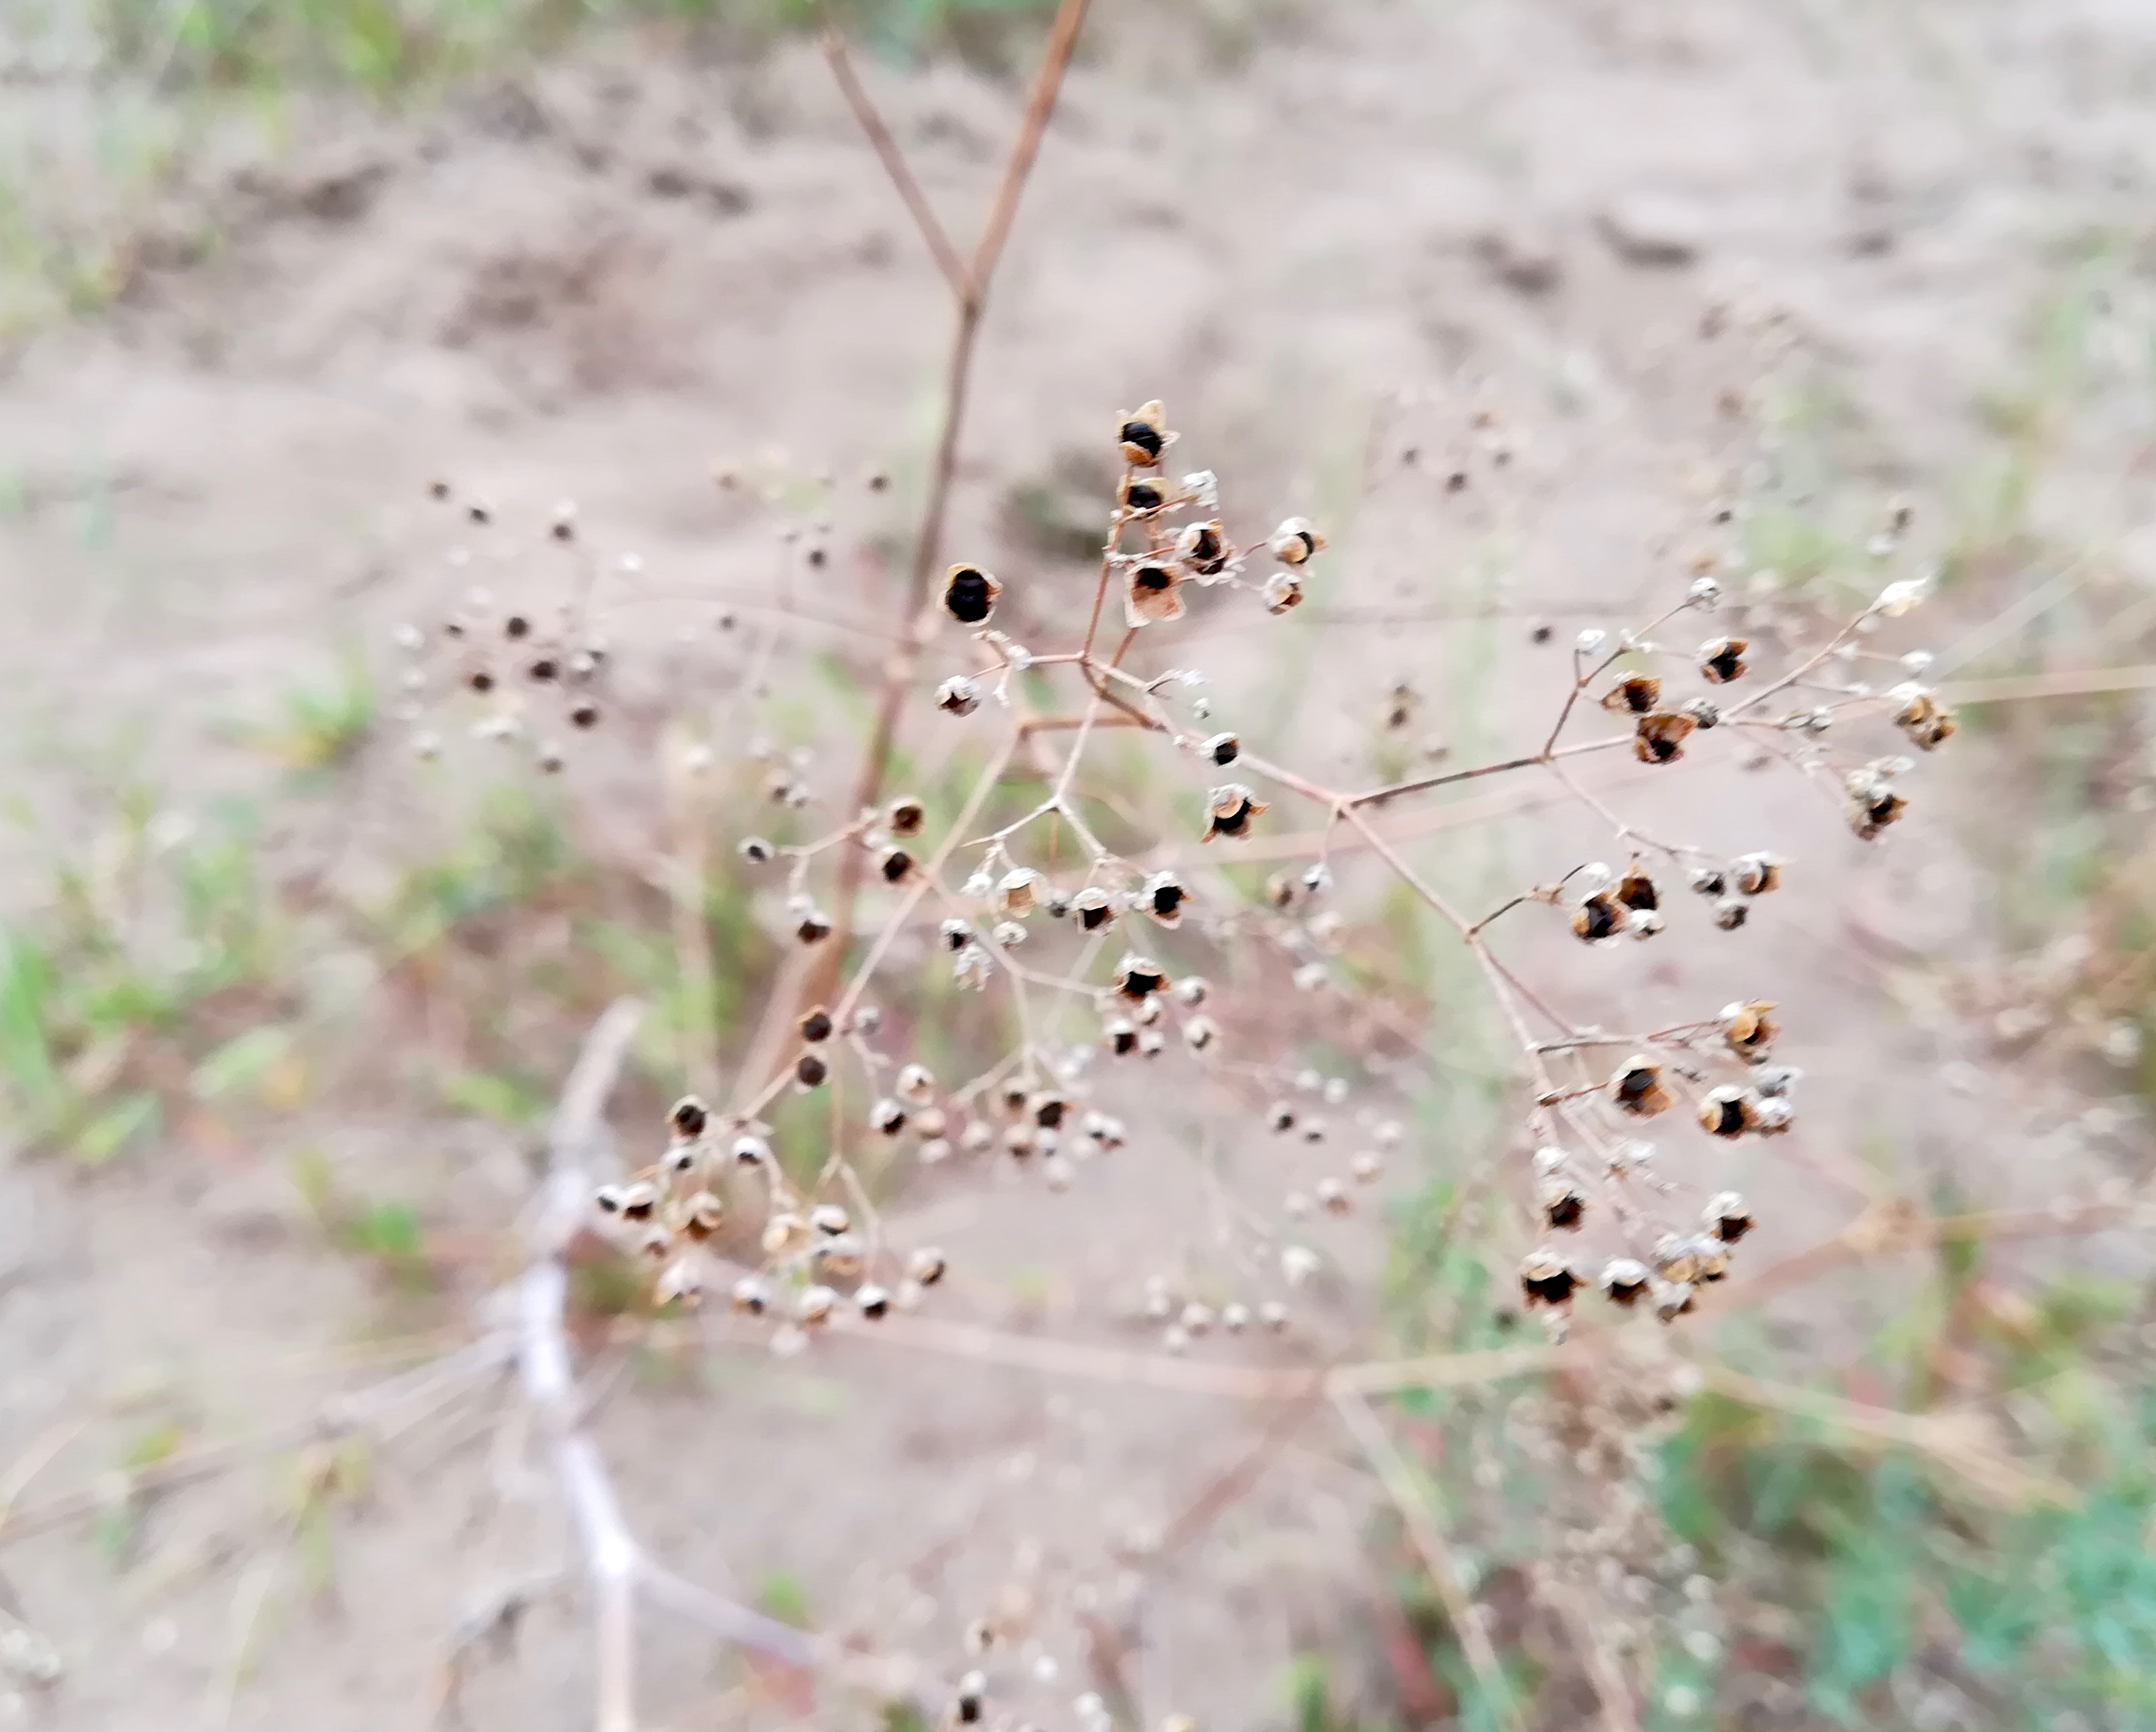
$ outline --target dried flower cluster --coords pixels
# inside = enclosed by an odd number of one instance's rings
[[[1699,560],[1677,603],[1637,630],[1581,632],[1557,720],[1533,755],[1354,792],[1327,788],[1265,759],[1219,723],[1201,671],[1131,665],[1214,590],[1285,615],[1322,576],[1324,534],[1296,515],[1250,538],[1230,532],[1211,471],[1169,472],[1179,435],[1154,401],[1115,418],[1111,447],[1122,458],[1084,631],[1069,648],[1035,650],[1005,628],[1015,598],[1030,619],[1055,612],[1039,584],[963,561],[947,570],[934,602],[973,653],[961,670],[924,674],[934,706],[962,719],[993,711],[1004,736],[967,809],[947,815],[914,795],[884,799],[808,841],[736,840],[743,862],[778,874],[784,931],[811,950],[853,931],[855,883],[884,901],[885,925],[831,1005],[795,1013],[792,1055],[723,1111],[685,1100],[661,1159],[594,1203],[623,1243],[652,1262],[660,1302],[691,1302],[721,1278],[739,1310],[810,1329],[846,1306],[871,1318],[912,1304],[942,1269],[939,1253],[885,1246],[859,1157],[996,1161],[1059,1191],[1128,1137],[1113,1080],[1122,1062],[1188,1064],[1291,1147],[1317,1151],[1326,1168],[1289,1186],[1276,1219],[1255,1222],[1233,1271],[1154,1273],[1144,1280],[1138,1309],[1176,1350],[1205,1335],[1288,1327],[1294,1294],[1324,1267],[1303,1223],[1349,1212],[1403,1134],[1363,1079],[1321,1075],[1276,1051],[1238,1051],[1237,1032],[1264,1019],[1212,978],[1266,979],[1234,961],[1254,944],[1282,960],[1295,988],[1341,1001],[1345,925],[1333,892],[1335,842],[1373,851],[1466,945],[1517,1038],[1528,1074],[1531,1203],[1545,1236],[1519,1263],[1521,1298],[1559,1335],[1582,1293],[1671,1319],[1725,1274],[1754,1219],[1733,1191],[1677,1202],[1650,1139],[1673,1123],[1718,1141],[1780,1135],[1794,1123],[1795,1070],[1774,1061],[1778,1021],[1763,997],[1676,1026],[1632,1034],[1573,1024],[1494,956],[1491,924],[1515,910],[1548,905],[1588,945],[1654,939],[1696,907],[1707,925],[1734,932],[1782,885],[1785,863],[1763,850],[1720,852],[1646,834],[1575,776],[1581,758],[1616,750],[1650,767],[1681,765],[1709,735],[1784,761],[1835,793],[1856,835],[1874,839],[1907,811],[1906,757],[1842,755],[1842,735],[1871,715],[1928,752],[1954,732],[1921,653],[1896,656],[1888,683],[1861,679],[1877,629],[1923,600],[1928,580],[1897,580],[1815,649],[1789,649],[1781,619],[1743,602],[1732,627],[1686,626],[1724,609],[1719,557]],[[1607,828],[1622,863],[1589,861],[1471,921],[1414,873],[1372,826],[1370,814],[1429,789],[1503,772],[1546,774]],[[560,708],[572,729],[595,724],[608,654],[581,602],[521,614],[475,594],[431,633],[402,635],[419,657],[442,648],[485,712],[481,731],[545,738],[526,719]],[[1262,831],[1284,797],[1318,821],[1309,859],[1273,873],[1253,901],[1168,837],[1150,860],[1107,846],[1090,815],[1111,791],[1089,781],[1090,750],[1113,729],[1165,738],[1190,764],[1188,843],[1234,844]],[[977,1078],[946,1088],[923,1063],[878,1046],[881,1020],[865,994],[904,933],[927,926],[958,988],[1007,992],[1018,1042]],[[762,1115],[784,1094],[839,1089],[829,1145],[798,1164],[814,1181],[789,1181]],[[1046,793],[985,835],[968,837],[973,812],[1028,751]],[[812,798],[802,775],[776,771],[765,791],[784,808]],[[1040,710],[1043,679],[1070,684],[1069,711]],[[1597,715],[1617,725],[1573,740],[1573,724]],[[565,515],[549,539],[582,547]]]

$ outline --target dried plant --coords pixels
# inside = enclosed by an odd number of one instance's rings
[[[1578,633],[1554,713],[1498,755],[1367,786],[1333,786],[1294,766],[1299,741],[1217,710],[1209,670],[1181,652],[1227,616],[1293,634],[1337,556],[1301,500],[1249,516],[1154,400],[1102,419],[1091,437],[1113,469],[1091,583],[1066,601],[1040,575],[945,546],[983,311],[1086,8],[1065,0],[980,239],[968,256],[948,236],[834,33],[824,43],[839,85],[952,292],[955,323],[927,486],[888,629],[863,628],[883,654],[859,756],[840,792],[758,737],[756,706],[804,621],[829,625],[828,534],[789,529],[778,582],[690,598],[741,650],[720,713],[699,724],[708,679],[617,624],[653,593],[635,560],[606,556],[572,507],[528,525],[444,482],[434,492],[457,529],[460,595],[398,632],[410,746],[433,759],[466,734],[521,751],[539,773],[576,773],[585,742],[641,728],[658,743],[688,997],[707,1003],[713,967],[698,908],[715,835],[767,879],[792,952],[729,1084],[708,1024],[686,1028],[677,1100],[624,1172],[612,1171],[599,1123],[638,1018],[619,1007],[596,1029],[563,1096],[523,1270],[473,1366],[512,1366],[547,1434],[593,1588],[601,1732],[636,1725],[634,1632],[639,1605],[667,1608],[787,1668],[860,1677],[853,1658],[670,1576],[631,1535],[583,1414],[566,1323],[569,1249],[588,1235],[637,1268],[649,1317],[726,1309],[788,1353],[828,1331],[916,1329],[915,1341],[1272,1403],[1296,1419],[1328,1407],[1384,1485],[1496,1712],[1521,1724],[1498,1655],[1407,1460],[1368,1398],[1391,1390],[1555,1371],[1549,1391],[1512,1415],[1532,1457],[1573,1468],[1543,1514],[1551,1539],[1535,1597],[1569,1632],[1605,1725],[1639,1725],[1645,1581],[1666,1545],[1639,1485],[1656,1428],[1697,1371],[1626,1314],[1674,1324],[1722,1291],[1740,1303],[1846,1258],[1934,1234],[2015,1232],[2014,1219],[1907,1215],[1865,1174],[1805,1156],[1872,1199],[1861,1227],[1722,1289],[1745,1268],[1765,1205],[1672,1175],[1663,1145],[1781,1138],[1797,1119],[1801,1077],[1779,1058],[1775,981],[1660,1025],[1605,1026],[1578,1012],[1546,959],[1565,946],[1744,945],[1804,867],[1740,834],[1677,840],[1627,814],[1631,793],[1728,756],[1787,773],[1871,843],[1906,820],[1917,761],[1955,735],[1956,714],[1901,624],[1933,587],[1905,547],[1908,510],[1892,507],[1876,541],[1876,593],[1839,620],[1736,577],[1747,473],[1739,452],[1651,617]],[[1389,1364],[1350,1360],[1324,1337],[1322,1221],[1350,1213],[1397,1161],[1425,1049],[1369,979],[1383,976],[1353,913],[1377,881],[1404,892],[1468,961],[1512,1047],[1521,1112],[1494,1179],[1522,1310],[1545,1329],[1547,1345]],[[1287,1181],[1271,1204],[1226,1198],[1183,1267],[1142,1270],[1102,1305],[1136,1311],[1156,1352],[1097,1358],[935,1323],[952,1257],[889,1218],[896,1179],[928,1168],[1038,1186],[1042,1207],[1147,1129],[1130,1103],[1172,1093],[1226,1135],[1276,1149]],[[1557,800],[1601,832],[1601,852],[1484,907],[1459,906],[1403,852],[1409,818],[1443,792],[1509,781]],[[944,1705],[961,1725],[1004,1714],[982,1655],[1050,1613],[984,1611]],[[1512,430],[1485,404],[1446,430],[1463,457],[1431,484],[1454,495],[1507,468]],[[1122,747],[1135,741],[1170,766],[1172,821],[1122,797]],[[971,776],[948,799],[901,781],[899,742],[911,730]],[[1086,1627],[1098,1673],[1112,1678],[1118,1606],[1066,1594],[1056,1610]],[[1366,1058],[1353,1074],[1325,1074],[1304,1056],[1318,1027]],[[1236,1463],[1163,1544],[1202,1526],[1251,1471]],[[1087,1732],[1132,1718],[1106,1688],[1070,1708]],[[1000,1038],[964,1074],[941,1074],[933,1051],[966,1050],[983,1026]],[[718,810],[721,787],[744,766],[767,817]],[[1786,347],[1770,310],[1736,309],[1714,319]],[[803,1142],[781,1120],[803,1097],[828,1107],[824,1130]],[[1967,1439],[1895,1432],[1971,1472]],[[927,1001],[912,985],[926,952],[952,989]],[[775,841],[798,814],[829,812],[819,833]],[[1417,694],[1400,689],[1388,726],[1409,726]]]

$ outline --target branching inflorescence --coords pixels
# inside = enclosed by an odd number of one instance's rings
[[[1261,934],[1290,961],[1297,986],[1331,992],[1342,924],[1331,910],[1335,843],[1369,850],[1466,947],[1517,1043],[1531,1092],[1526,1118],[1535,1209],[1547,1235],[1520,1262],[1522,1299],[1560,1335],[1580,1293],[1675,1318],[1725,1273],[1754,1219],[1743,1197],[1727,1190],[1679,1207],[1645,1133],[1681,1118],[1720,1140],[1778,1136],[1793,1123],[1795,1070],[1775,1061],[1776,1007],[1763,997],[1636,1033],[1578,1025],[1495,952],[1494,935],[1543,907],[1589,946],[1653,940],[1697,903],[1702,924],[1734,932],[1782,883],[1785,863],[1763,850],[1726,854],[1654,836],[1620,814],[1578,773],[1586,760],[1625,754],[1659,771],[1683,765],[1711,734],[1782,760],[1830,791],[1858,837],[1874,838],[1905,811],[1908,757],[1841,746],[1868,719],[1928,752],[1953,734],[1954,715],[1922,681],[1925,658],[1874,651],[1877,629],[1923,599],[1923,579],[1895,580],[1822,644],[1763,673],[1761,644],[1712,624],[1723,599],[1714,574],[1694,576],[1676,604],[1635,630],[1580,633],[1558,714],[1532,752],[1362,790],[1324,787],[1222,730],[1198,673],[1147,666],[1151,642],[1200,611],[1240,603],[1286,615],[1322,572],[1324,535],[1296,515],[1250,540],[1230,532],[1211,471],[1173,472],[1178,436],[1158,401],[1117,417],[1111,433],[1122,462],[1083,625],[1066,648],[1034,648],[1004,627],[1009,582],[976,562],[952,565],[936,601],[946,630],[971,648],[962,672],[922,675],[916,698],[973,726],[1003,723],[972,793],[937,837],[925,800],[901,795],[798,844],[740,838],[742,859],[783,876],[786,929],[805,951],[833,945],[842,923],[826,906],[850,855],[892,901],[836,997],[793,1016],[789,1056],[725,1108],[690,1095],[675,1105],[659,1159],[593,1198],[598,1223],[654,1268],[660,1302],[694,1302],[717,1285],[741,1311],[785,1324],[788,1342],[848,1307],[870,1319],[917,1305],[946,1268],[939,1248],[890,1243],[857,1151],[904,1146],[924,1166],[967,1156],[1037,1168],[1050,1190],[1068,1186],[1083,1161],[1126,1140],[1106,1079],[1123,1058],[1194,1064],[1260,1109],[1271,1132],[1322,1144],[1351,1084],[1307,1073],[1286,1055],[1230,1052],[1215,986],[1181,957]],[[1621,863],[1587,861],[1471,919],[1412,867],[1373,820],[1380,811],[1455,784],[1506,775],[1543,776],[1608,830]],[[1189,868],[1110,847],[1090,815],[1114,789],[1091,784],[1091,752],[1112,730],[1164,740],[1189,765],[1190,841],[1234,851],[1286,800],[1313,808],[1312,856],[1240,902]],[[446,643],[465,685],[490,706],[477,731],[514,736],[516,689],[596,722],[607,648],[589,629],[583,593],[556,617],[474,606],[407,643]],[[884,1042],[884,1017],[869,995],[901,934],[929,923],[958,986],[1006,994],[1017,1042],[983,1073],[954,1084]],[[768,1112],[786,1095],[844,1090],[827,1150],[804,1180],[774,1156]],[[1177,1347],[1214,1325],[1286,1325],[1286,1292],[1255,1289],[1219,1306],[1167,1298],[1156,1281],[1147,1304]],[[1347,1133],[1360,1147],[1291,1208],[1346,1212],[1354,1183],[1375,1178],[1399,1126],[1364,1110]],[[1025,810],[984,834],[969,833],[1007,775],[1048,783]],[[1276,1287],[1293,1288],[1317,1268],[1315,1253],[1291,1242],[1277,1248]],[[1890,684],[1856,676],[1885,661]]]

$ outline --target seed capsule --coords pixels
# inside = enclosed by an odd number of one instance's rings
[[[736,1139],[731,1148],[732,1158],[737,1165],[745,1167],[760,1167],[767,1164],[771,1157],[770,1145],[763,1137],[752,1133],[745,1133]]]
[[[1116,912],[1113,899],[1108,891],[1098,886],[1090,886],[1079,891],[1071,899],[1071,909],[1076,914],[1085,931],[1094,931],[1112,923]]]
[[[1642,868],[1634,863],[1612,888],[1611,892],[1624,906],[1636,912],[1652,912],[1659,910],[1659,893],[1655,883]]]
[[[1286,571],[1276,571],[1268,576],[1260,590],[1260,599],[1267,612],[1275,616],[1283,615],[1300,605],[1304,598],[1304,587],[1299,577]]]
[[[865,1284],[858,1288],[854,1296],[856,1307],[864,1317],[871,1320],[879,1320],[887,1315],[891,1305],[891,1296],[886,1289],[874,1284]]]
[[[1749,904],[1735,898],[1727,898],[1717,903],[1713,912],[1716,926],[1724,930],[1734,930],[1746,924],[1749,913]]]
[[[1118,964],[1115,979],[1116,990],[1123,998],[1140,1002],[1168,985],[1168,977],[1157,963],[1136,953],[1127,953]]]
[[[1731,1191],[1716,1194],[1702,1209],[1702,1221],[1723,1244],[1734,1245],[1748,1234],[1756,1224],[1755,1218],[1739,1192]]]
[[[892,848],[883,853],[879,862],[879,872],[885,882],[893,884],[902,884],[911,875],[915,863],[912,856],[902,848]]]
[[[1632,1258],[1612,1258],[1604,1267],[1597,1284],[1604,1296],[1614,1304],[1629,1309],[1649,1290],[1650,1273],[1645,1265]]]
[[[1600,699],[1604,709],[1627,712],[1644,717],[1656,710],[1663,684],[1658,676],[1644,674],[1630,674],[1620,679]]]
[[[1696,893],[1707,897],[1717,898],[1725,894],[1727,888],[1727,874],[1719,868],[1700,867],[1691,869],[1687,877],[1687,886]]]
[[[1768,894],[1779,888],[1783,880],[1784,863],[1778,857],[1764,853],[1753,853],[1740,857],[1732,863],[1732,874],[1736,889],[1747,896]]]
[[[1142,520],[1157,515],[1171,501],[1168,488],[1157,478],[1137,474],[1126,474],[1118,489],[1119,503],[1128,515]]]
[[[802,1039],[808,1044],[818,1044],[828,1040],[834,1032],[834,1023],[829,1012],[819,1005],[812,1008],[801,1017],[798,1026]]]
[[[670,1123],[675,1136],[693,1140],[703,1135],[708,1123],[708,1109],[701,1099],[694,1095],[688,1095],[677,1101],[670,1112]]]
[[[906,1265],[907,1279],[923,1288],[932,1286],[942,1279],[947,1269],[947,1263],[943,1253],[937,1248],[919,1248],[910,1253]]]
[[[1307,519],[1297,516],[1282,520],[1268,541],[1268,548],[1275,559],[1286,565],[1300,567],[1327,547],[1326,541]]]
[[[1779,1033],[1779,1026],[1769,1014],[1775,1007],[1770,1001],[1755,1001],[1732,1004],[1725,1007],[1719,1020],[1723,1039],[1732,1051],[1754,1063],[1763,1061]]]
[[[905,1129],[908,1116],[905,1107],[896,1099],[884,1099],[875,1102],[870,1109],[870,1120],[872,1128],[885,1136],[896,1136]]]
[[[1688,1284],[1696,1279],[1699,1272],[1698,1244],[1696,1240],[1670,1233],[1658,1239],[1650,1257],[1655,1271],[1663,1280],[1677,1284]]]
[[[761,1316],[767,1310],[771,1301],[771,1290],[767,1283],[761,1278],[752,1274],[742,1278],[734,1284],[731,1292],[731,1301],[735,1309],[745,1314]]]
[[[1904,814],[1908,804],[1906,797],[1896,792],[1887,777],[1875,771],[1866,769],[1851,771],[1845,780],[1850,802],[1847,815],[1852,830],[1861,839],[1871,840]]]
[[[1235,734],[1224,732],[1214,735],[1205,741],[1200,749],[1203,755],[1214,764],[1224,766],[1235,761],[1240,753],[1240,740]]]
[[[819,943],[830,936],[833,929],[829,918],[821,911],[812,908],[799,915],[795,929],[795,935],[798,941],[806,945]]]
[[[1187,568],[1201,577],[1217,576],[1225,571],[1232,556],[1220,522],[1209,520],[1186,525],[1178,535],[1174,548],[1178,558]]]
[[[1236,838],[1246,833],[1250,821],[1269,809],[1265,803],[1255,799],[1251,791],[1242,784],[1232,783],[1214,787],[1209,794],[1209,825],[1203,839],[1209,842],[1219,834]]]
[[[935,700],[938,708],[948,713],[961,716],[969,715],[978,710],[980,701],[979,690],[974,681],[963,675],[955,675],[943,681],[937,689]]]
[[[1657,1115],[1673,1104],[1673,1097],[1661,1079],[1661,1063],[1644,1056],[1634,1056],[1614,1074],[1607,1088],[1614,1106],[1633,1117],[1645,1118]]]
[[[1545,1178],[1538,1186],[1537,1201],[1547,1226],[1553,1230],[1576,1231],[1582,1226],[1587,1210],[1587,1198],[1577,1186],[1560,1177]]]
[[[1613,890],[1605,889],[1585,897],[1575,910],[1571,922],[1572,930],[1581,940],[1591,943],[1602,941],[1622,934],[1629,922],[1629,911]]]
[[[1635,756],[1645,763],[1667,764],[1681,758],[1684,741],[1697,725],[1691,717],[1681,712],[1657,712],[1640,716],[1636,724],[1634,741]]]
[[[1166,431],[1164,405],[1154,399],[1122,418],[1117,427],[1117,442],[1125,463],[1137,468],[1151,468],[1158,465],[1163,450],[1173,436]]]
[[[936,1079],[933,1073],[927,1066],[916,1063],[909,1063],[900,1070],[895,1084],[895,1090],[900,1099],[913,1106],[925,1106],[933,1099],[936,1089]]]
[[[943,598],[944,609],[956,620],[965,625],[980,625],[989,617],[1004,589],[999,581],[986,571],[968,564],[954,565],[948,570]]]
[[[1568,1304],[1580,1282],[1575,1268],[1562,1254],[1552,1248],[1542,1248],[1527,1254],[1520,1265],[1519,1277],[1524,1300],[1530,1308],[1538,1305],[1560,1307]]]
[[[1148,913],[1162,925],[1171,928],[1179,924],[1188,891],[1176,874],[1170,871],[1161,871],[1147,879],[1141,893],[1142,903]]]
[[[1700,1125],[1712,1135],[1728,1139],[1739,1137],[1758,1127],[1758,1099],[1749,1090],[1725,1085],[1709,1091],[1702,1101],[1697,1113]]]
[[[690,1198],[683,1212],[683,1228],[693,1239],[702,1240],[717,1232],[724,1224],[725,1213],[722,1200],[712,1191],[704,1191],[696,1193]]]
[[[814,1051],[802,1053],[797,1059],[795,1066],[795,1081],[798,1088],[803,1090],[812,1090],[822,1085],[828,1079],[829,1068],[827,1062]]]
[[[1126,618],[1131,628],[1140,628],[1152,623],[1170,622],[1183,617],[1186,608],[1178,591],[1183,573],[1173,561],[1142,556],[1131,561],[1126,567]]]
[[[1702,643],[1698,653],[1698,665],[1702,676],[1712,684],[1727,684],[1740,678],[1748,671],[1748,664],[1743,658],[1749,644],[1747,639],[1732,637],[1721,637]]]
[[[1934,751],[1957,731],[1958,723],[1954,711],[1938,703],[1933,693],[1914,684],[1898,687],[1892,695],[1904,700],[1893,718],[1896,724],[1922,751]]]
[[[817,1327],[828,1322],[838,1304],[839,1295],[829,1287],[819,1284],[808,1287],[801,1293],[796,1303],[795,1320],[804,1326]]]

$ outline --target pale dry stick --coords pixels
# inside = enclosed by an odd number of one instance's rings
[[[1332,1395],[1332,1404],[1349,1434],[1379,1478],[1438,1595],[1485,1695],[1512,1732],[1524,1732],[1524,1725],[1488,1632],[1462,1586],[1456,1561],[1410,1467],[1361,1395],[1337,1389]]]
[[[230,1723],[251,1659],[255,1631],[275,1582],[287,1560],[282,1546],[258,1556],[234,1593],[230,1624],[229,1652],[212,1679],[205,1699],[203,1722],[206,1732],[218,1732]]]
[[[960,258],[890,129],[860,80],[843,37],[832,20],[828,6],[819,3],[816,10],[821,23],[819,45],[857,124],[868,139],[957,301],[963,305],[974,293],[974,284],[967,265]]]
[[[527,1235],[529,1261],[515,1289],[516,1361],[524,1393],[551,1440],[557,1478],[577,1532],[594,1601],[596,1732],[636,1732],[634,1663],[635,1606],[639,1588],[652,1592],[655,1601],[679,1612],[681,1601],[663,1571],[649,1559],[627,1525],[603,1458],[587,1427],[588,1410],[574,1377],[567,1334],[567,1252],[588,1219],[591,1194],[608,1156],[603,1112],[644,1016],[643,1007],[630,1000],[613,1004],[588,1033],[557,1104],[548,1135],[548,1168]],[[696,1621],[712,1633],[797,1668],[808,1669],[818,1662],[818,1645],[798,1630],[714,1596]]]
[[[854,811],[874,808],[883,791],[905,698],[911,688],[932,618],[928,606],[934,569],[940,556],[957,469],[975,351],[991,284],[1087,12],[1090,0],[1062,0],[990,213],[960,288],[947,266],[957,301],[956,323],[947,357],[936,450],[901,604],[900,644],[886,664],[874,724],[855,791]],[[859,851],[848,851],[841,859],[833,912],[834,930],[827,973],[832,978],[853,935],[855,911],[865,869]],[[846,92],[863,117],[876,112],[855,79]],[[903,157],[893,144],[886,167],[904,169]],[[923,231],[932,252],[941,226]],[[914,180],[908,171],[899,185],[902,197]],[[833,64],[845,63],[842,49]],[[875,127],[887,138],[879,116]]]
[[[66,1440],[50,1432],[10,1472],[10,1494],[0,1508],[0,1545],[99,1514],[121,1498],[172,1489],[208,1478],[271,1450],[366,1427],[375,1409],[393,1406],[406,1394],[405,1384],[424,1391],[430,1382],[453,1383],[458,1376],[473,1376],[509,1363],[507,1338],[490,1335],[426,1366],[398,1375],[371,1390],[326,1401],[316,1413],[238,1437],[218,1440],[177,1452],[158,1462],[97,1479],[18,1512],[13,1504]]]
[[[1806,1418],[1879,1446],[1910,1448],[1965,1479],[1979,1493],[2014,1507],[2038,1502],[2064,1507],[2077,1501],[2071,1487],[2027,1468],[1993,1445],[1974,1416],[1950,1412],[1909,1412],[1854,1401],[1825,1392],[1758,1378],[1718,1364],[1702,1361],[1697,1366],[1707,1386],[1743,1405]]]

